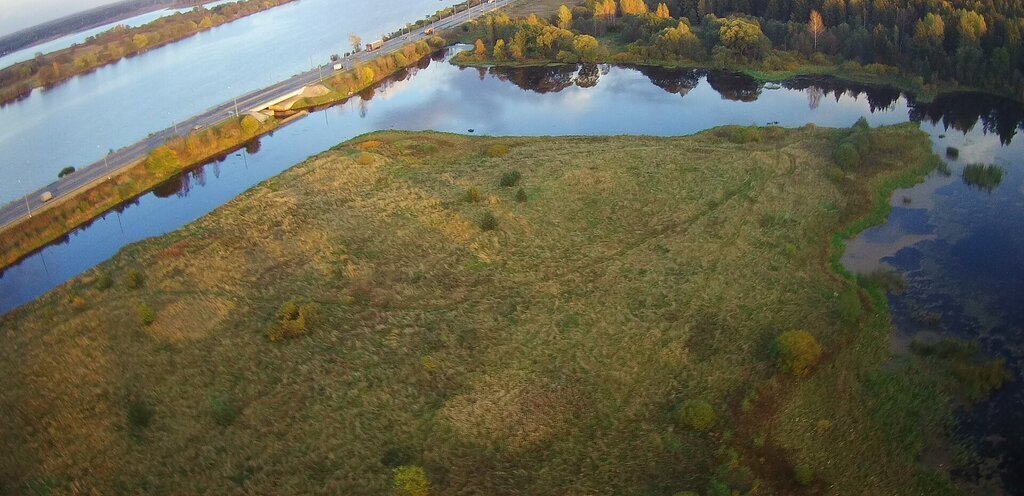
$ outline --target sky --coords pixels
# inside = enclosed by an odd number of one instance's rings
[[[117,0],[0,0],[0,36],[2,36],[51,20],[106,4],[112,3]]]

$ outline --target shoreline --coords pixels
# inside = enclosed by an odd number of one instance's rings
[[[332,91],[325,100],[298,99],[286,112],[295,112],[260,128],[256,133],[225,144],[221,147],[168,169],[157,172],[144,170],[145,162],[153,157],[156,150],[107,179],[98,180],[83,186],[72,193],[62,195],[28,217],[0,228],[0,234],[4,235],[0,244],[0,272],[13,265],[123,204],[145,195],[177,175],[205,164],[216,157],[233,152],[251,142],[307,115],[310,111],[342,103],[364,91],[382,83],[399,71],[410,67],[445,47],[435,42],[431,44],[423,43],[431,49],[420,54],[402,67],[380,62],[386,59],[393,62],[395,54],[415,45],[407,45],[395,52],[383,54],[363,66],[377,68],[373,81],[354,87],[349,95]],[[333,80],[343,80],[352,76],[355,69],[339,73],[318,83],[324,85]],[[235,118],[227,118],[210,127],[222,126]],[[35,227],[39,219],[49,219],[44,227]],[[83,197],[96,200],[88,205],[80,204]],[[189,133],[182,141],[206,131]],[[119,178],[125,183],[116,184]],[[164,146],[173,141],[168,139]],[[19,234],[22,239],[14,240]]]
[[[453,58],[451,63],[459,67],[468,68],[519,68],[564,66],[584,64],[604,64],[625,67],[649,67],[670,69],[719,71],[745,75],[761,83],[779,83],[796,78],[809,76],[830,77],[844,82],[877,86],[886,86],[897,90],[922,103],[930,103],[939,96],[958,93],[977,93],[1006,99],[1019,103],[1024,103],[1024,98],[986,89],[959,85],[955,86],[943,85],[936,89],[921,88],[912,79],[916,76],[899,75],[898,77],[879,75],[865,71],[856,73],[848,71],[837,65],[821,66],[805,65],[793,70],[783,71],[769,71],[741,66],[718,68],[703,64],[665,61],[620,61],[608,59],[594,62],[574,62],[570,63],[551,60],[534,60],[519,62],[505,62],[497,63],[492,60],[484,61],[471,60],[469,56],[462,58]]]

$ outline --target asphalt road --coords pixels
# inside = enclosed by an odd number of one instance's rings
[[[150,151],[162,145],[171,138],[183,135],[196,128],[205,128],[233,114],[236,108],[243,113],[258,105],[286,95],[334,74],[332,63],[293,76],[269,87],[246,94],[212,108],[172,127],[149,135],[146,139],[108,154],[105,158],[0,208],[0,228],[7,227],[36,212],[46,204],[58,202],[86,189],[95,182],[107,180],[113,175],[146,157]],[[362,51],[341,60],[343,71],[351,68],[353,64],[365,62],[381,55],[393,52],[407,44],[428,39],[423,27],[415,32],[387,41],[381,48],[370,52]],[[483,3],[434,23],[433,28],[438,31],[454,27],[508,4],[515,0],[493,0],[493,3]],[[53,199],[43,203],[40,196],[47,191],[53,194]]]

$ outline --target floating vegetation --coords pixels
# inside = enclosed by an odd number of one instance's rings
[[[1001,182],[1005,171],[1000,167],[993,164],[986,165],[982,164],[971,164],[966,166],[963,172],[963,180],[968,185],[985,191],[991,193]]]

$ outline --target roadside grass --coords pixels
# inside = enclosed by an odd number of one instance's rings
[[[268,180],[198,221],[167,235],[131,245],[93,272],[118,281],[105,289],[96,288],[97,275],[83,276],[0,319],[0,410],[12,413],[0,427],[0,477],[20,488],[44,479],[104,492],[390,494],[396,469],[422,471],[437,494],[668,494],[757,488],[785,495],[830,489],[835,494],[918,494],[936,479],[918,470],[916,455],[945,428],[944,399],[910,376],[882,368],[889,357],[884,301],[835,268],[835,239],[880,218],[890,185],[922,174],[931,155],[927,136],[911,125],[875,130],[878,158],[837,178],[830,158],[838,130],[769,128],[771,139],[734,144],[719,129],[684,138],[613,137],[495,138],[429,133],[378,132],[343,144]],[[771,350],[774,337],[790,329],[806,329],[821,345],[823,356],[804,379],[778,374]],[[316,305],[316,313],[293,338],[273,343],[266,334],[294,300]],[[146,430],[125,427],[125,396],[146,392]],[[511,163],[530,199],[517,202],[517,188],[500,185]],[[133,270],[146,282],[134,290],[120,283]],[[140,304],[157,316],[150,326],[139,325]],[[78,294],[90,303],[76,312],[65,303]],[[841,309],[852,291],[864,311]],[[509,149],[501,158],[485,154],[495,144]],[[478,190],[480,201],[465,201],[468,190]]]

